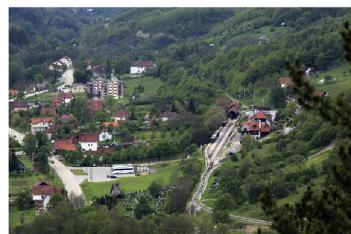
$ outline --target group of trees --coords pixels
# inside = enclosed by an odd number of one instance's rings
[[[50,149],[49,141],[47,138],[46,134],[39,132],[35,134],[37,135],[30,134],[30,133],[26,135],[23,141],[24,141],[23,149],[26,154],[27,155],[32,159],[40,171],[44,173],[48,173],[49,171],[48,158],[50,155],[51,150]]]

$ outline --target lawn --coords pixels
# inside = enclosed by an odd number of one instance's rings
[[[72,173],[75,175],[86,175],[88,174],[81,169],[71,169]]]
[[[11,194],[15,194],[20,192],[25,189],[31,189],[31,186],[40,180],[44,180],[53,185],[60,186],[58,187],[63,187],[62,183],[57,175],[52,171],[47,175],[37,172],[30,175],[30,171],[32,170],[32,165],[28,157],[24,156],[19,158],[24,164],[27,172],[23,175],[12,175],[12,173],[9,177],[9,193]]]
[[[56,93],[48,92],[46,93],[40,94],[25,98],[26,101],[29,102],[37,101],[42,102],[50,102],[52,98],[56,95]]]
[[[141,77],[139,78],[129,78],[124,80],[125,82],[125,96],[127,97],[132,94],[133,91],[136,86],[140,84],[144,86],[144,91],[139,95],[142,97],[148,97],[152,96],[157,93],[157,91],[160,87],[162,83],[160,79],[159,78],[147,77]]]
[[[145,176],[125,177],[121,177],[114,181],[91,183],[93,182],[83,182],[81,185],[84,195],[87,201],[90,201],[95,196],[99,197],[109,193],[112,185],[115,181],[119,182],[121,188],[124,193],[129,193],[147,189],[148,187],[153,181],[158,180],[162,181],[165,184],[169,184],[171,181],[174,174],[180,174],[178,167],[179,162],[171,162],[166,165],[162,164],[155,165],[156,173]]]
[[[10,209],[9,216],[9,224],[10,228],[14,228],[21,225],[21,219],[23,219],[23,224],[27,224],[32,222],[35,218],[36,217],[35,212],[35,208],[31,208],[31,209],[20,211],[16,209]]]
[[[348,65],[342,65],[323,73],[319,74],[318,77],[315,76],[311,78],[311,81],[315,86],[317,90],[323,90],[327,92],[331,97],[335,97],[340,93],[346,93],[351,91],[351,81],[350,77],[351,77]],[[334,78],[335,76],[336,80],[332,81],[328,84],[318,84],[318,81],[325,78],[328,74],[329,75]]]

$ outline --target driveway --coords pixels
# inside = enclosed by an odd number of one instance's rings
[[[84,196],[80,187],[80,183],[82,182],[81,178],[77,177],[62,163],[55,157],[57,156],[53,156],[50,161],[53,160],[53,163],[50,162],[49,165],[54,169],[60,178],[63,183],[65,188],[69,195],[73,193],[76,196]]]
[[[21,145],[23,144],[23,140],[25,136],[25,134],[19,132],[11,128],[9,128],[9,136],[13,138],[18,141]]]

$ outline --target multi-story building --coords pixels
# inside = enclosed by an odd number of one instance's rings
[[[103,98],[107,96],[111,96],[115,98],[116,99],[125,97],[124,96],[124,82],[120,80],[115,77],[112,77],[112,78],[108,80],[101,78],[96,79],[92,81],[87,84],[88,88],[87,90],[90,96],[92,97]]]
[[[111,80],[108,80],[108,88],[107,86],[108,94],[109,96],[113,96],[116,99],[123,98],[124,96],[124,81],[122,81],[116,78],[117,77],[112,77]]]

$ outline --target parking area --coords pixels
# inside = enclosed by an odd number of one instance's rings
[[[110,178],[106,177],[109,175],[110,177],[112,170],[111,172],[111,167],[66,167],[69,169],[80,169],[84,171],[88,175],[74,175],[77,177],[84,180],[84,179],[88,179],[89,182],[99,182],[115,180],[117,178]],[[117,175],[117,177],[125,177],[136,176],[133,174],[129,174],[125,175]]]

